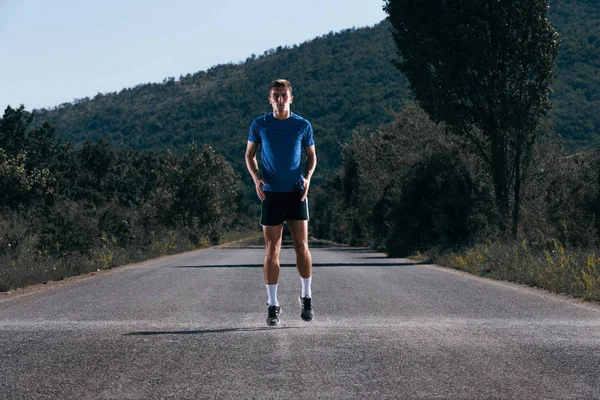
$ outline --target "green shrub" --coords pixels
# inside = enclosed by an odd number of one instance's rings
[[[407,104],[392,125],[370,133],[357,132],[344,148],[343,159],[343,168],[335,180],[326,184],[327,190],[316,193],[315,200],[321,206],[315,208],[314,229],[326,239],[376,247],[395,255],[406,255],[412,251],[438,247],[464,245],[489,234],[493,229],[495,218],[491,185],[484,173],[480,162],[465,152],[459,138],[447,132],[442,125],[434,124],[423,111],[413,104]],[[335,221],[335,226],[320,220]]]

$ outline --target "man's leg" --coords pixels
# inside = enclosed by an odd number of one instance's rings
[[[296,256],[296,264],[298,272],[301,278],[310,278],[312,275],[312,259],[308,244],[308,221],[299,220],[301,221],[288,221],[288,226],[291,234]]]
[[[310,251],[308,247],[308,221],[304,220],[298,220],[294,221],[288,221],[288,227],[289,227],[296,254],[296,266],[302,282],[302,292],[301,297],[302,307],[301,318],[306,321],[311,321],[314,315],[312,304],[311,288],[312,276],[312,259]]]
[[[273,326],[279,324],[279,317],[281,310],[277,300],[277,287],[280,271],[279,257],[280,253],[282,237],[285,210],[282,208],[281,199],[281,195],[265,191],[265,199],[261,202],[261,223],[263,230],[265,241],[265,255],[263,269],[268,298],[268,310],[267,325]]]
[[[278,283],[280,271],[279,257],[281,248],[283,225],[284,224],[276,226],[263,226],[263,230],[265,241],[265,249],[266,247],[264,262],[264,277],[268,292],[270,305],[277,305],[276,292],[276,286],[270,286],[273,285],[277,285]]]

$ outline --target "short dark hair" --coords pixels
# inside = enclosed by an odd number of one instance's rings
[[[290,82],[284,79],[277,79],[270,83],[269,88],[269,97],[270,95],[271,89],[281,87],[286,87],[288,90],[290,95],[292,95],[292,86]]]

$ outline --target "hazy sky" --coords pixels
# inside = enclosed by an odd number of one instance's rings
[[[243,61],[253,53],[258,55],[278,46],[298,44],[329,32],[355,27],[371,26],[384,19],[383,0],[296,0],[292,1],[236,0],[0,0],[0,117],[8,104],[14,108],[23,103],[27,109],[50,107],[84,97],[92,97],[99,93],[113,92],[142,83],[161,82],[167,77],[176,77],[204,70],[218,64]]]

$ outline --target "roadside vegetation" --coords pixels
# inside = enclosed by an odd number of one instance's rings
[[[424,1],[417,5],[407,0],[388,0],[386,6],[399,54],[396,66],[410,81],[415,103],[407,102],[392,124],[373,130],[357,131],[343,149],[343,164],[336,176],[321,187],[315,199],[312,226],[316,236],[350,244],[372,246],[394,256],[420,256],[440,264],[499,279],[514,281],[580,297],[587,300],[600,300],[600,258],[597,251],[600,234],[600,158],[595,150],[568,156],[547,115],[551,107],[549,93],[559,48],[559,38],[547,18],[548,0],[537,0],[524,4],[462,2],[460,10],[455,9],[452,2]],[[427,29],[453,20],[441,30]]]
[[[395,46],[387,20],[373,26],[347,29],[340,32],[331,32],[303,43],[268,49],[262,54],[252,54],[242,63],[217,65],[205,71],[183,71],[180,77],[166,77],[162,83],[144,83],[112,93],[100,93],[90,98],[77,99],[36,113],[36,122],[48,121],[56,128],[59,139],[72,141],[77,147],[88,139],[108,139],[119,149],[158,150],[169,149],[175,153],[185,153],[190,142],[209,143],[240,172],[245,172],[244,159],[238,155],[245,150],[249,123],[259,114],[268,111],[266,87],[271,80],[281,77],[289,79],[294,86],[294,111],[310,120],[315,130],[319,155],[319,165],[315,179],[319,181],[340,166],[341,144],[347,142],[358,126],[372,129],[392,121],[390,110],[400,111],[402,102],[411,98],[408,81],[389,61],[394,58]],[[551,96],[553,107],[548,113],[557,133],[565,139],[565,145],[570,153],[599,144],[600,87],[598,71],[600,67],[600,33],[599,28],[600,8],[596,0],[552,0],[549,10],[549,19],[560,36],[561,50],[556,63],[556,73]],[[434,5],[424,12],[425,26],[432,26]],[[375,0],[373,7],[379,9],[384,2]],[[459,51],[460,47],[456,45],[448,49]]]
[[[460,136],[448,132],[444,125],[434,123],[424,111],[414,104],[408,104],[391,125],[371,132],[357,132],[343,150],[344,165],[335,178],[313,189],[313,207],[310,231],[317,237],[358,246],[370,246],[396,257],[414,257],[493,278],[519,282],[596,301],[600,300],[600,255],[599,251],[600,225],[597,216],[600,209],[600,159],[595,151],[565,157],[562,145],[542,123],[536,134],[538,139],[524,186],[520,223],[515,237],[510,230],[501,231],[500,216],[495,206],[493,181],[484,163],[471,153],[469,144]]]
[[[598,48],[600,37],[597,21],[600,9],[593,0],[553,2],[548,14],[548,1],[498,2],[463,1],[458,15],[453,8],[456,2],[392,0],[384,2],[390,19],[372,27],[333,32],[297,46],[271,49],[240,64],[217,65],[209,70],[95,96],[33,113],[7,107],[0,121],[0,291],[220,243],[231,234],[242,236],[255,225],[259,207],[254,190],[244,191],[251,184],[242,159],[250,120],[267,110],[265,86],[272,78],[289,77],[295,86],[295,111],[312,121],[318,140],[319,165],[311,189],[311,235],[320,239],[375,248],[394,256],[412,256],[486,276],[533,285],[591,300],[600,301],[600,220],[600,152],[591,148],[599,142]],[[390,61],[398,50],[395,67]]]
[[[468,272],[496,279],[517,282],[546,289],[556,293],[568,294],[585,300],[600,301],[600,258],[596,249],[572,247],[566,247],[555,240],[547,249],[542,249],[524,240],[520,244],[496,242],[478,245],[462,252],[443,254],[437,256],[437,263]]]
[[[52,125],[32,126],[32,116],[21,107],[17,110],[8,107],[0,121],[0,291],[58,279],[160,256],[219,244],[225,239],[237,239],[249,225],[246,217],[237,215],[243,194],[240,178],[225,159],[206,145],[201,148],[194,142],[190,144],[187,153],[177,156],[169,153],[162,155],[132,151],[117,151],[109,141],[86,142],[77,149],[69,143],[59,143]]]

